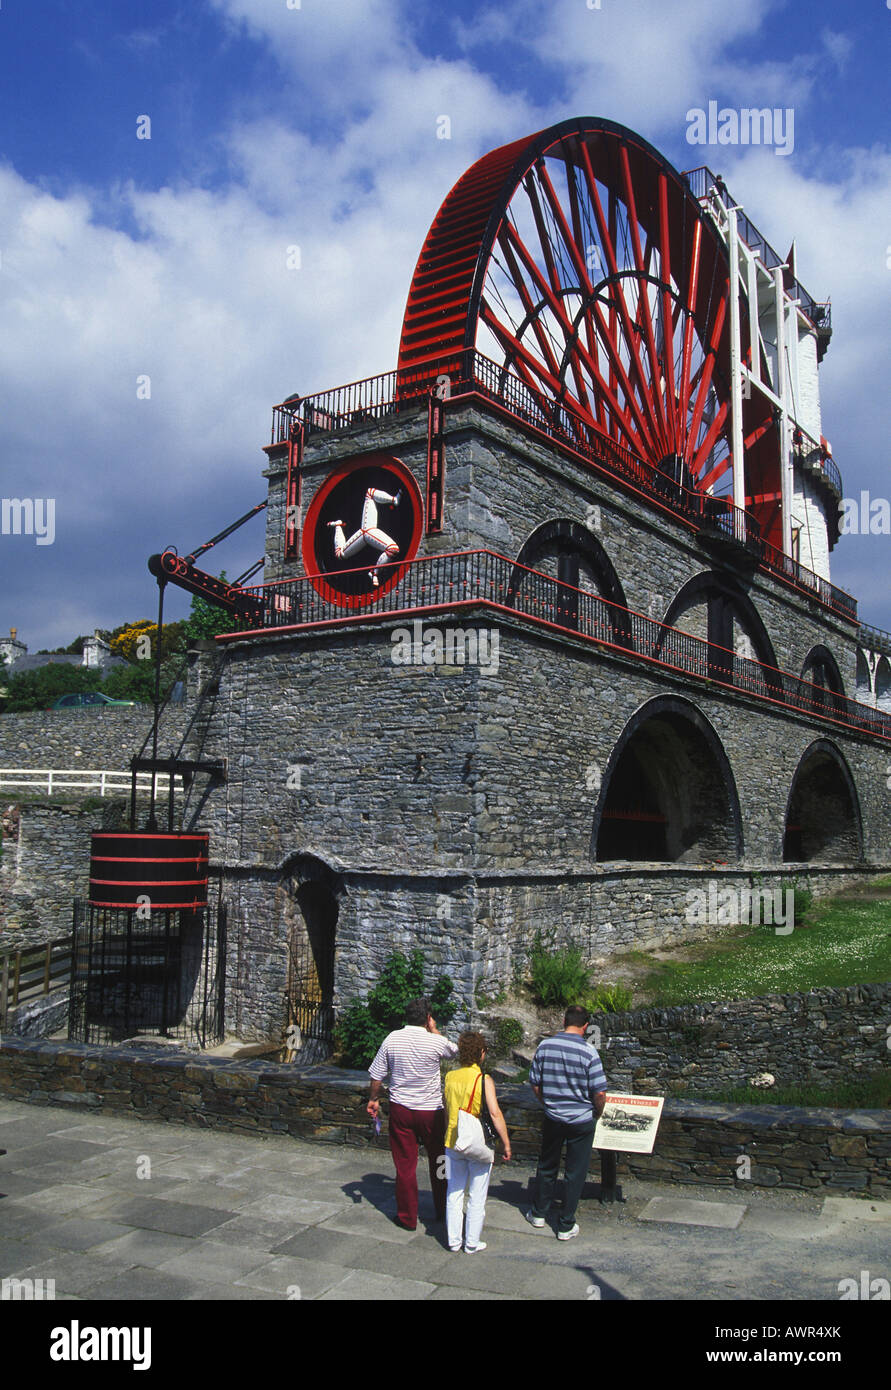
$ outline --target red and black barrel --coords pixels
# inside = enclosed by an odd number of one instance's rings
[[[207,906],[208,862],[208,835],[204,833],[116,832],[92,832],[89,899],[92,906],[130,908],[148,906],[151,911],[168,909],[196,910]]]

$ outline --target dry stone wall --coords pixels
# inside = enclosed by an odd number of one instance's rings
[[[386,1128],[376,1138],[366,1112],[367,1074],[322,1067],[301,1070],[264,1061],[233,1062],[162,1049],[100,1048],[5,1037],[0,1048],[0,1094],[8,1099],[59,1106],[72,1113],[85,1106],[93,1113],[114,1113],[248,1133],[284,1133],[336,1143],[378,1148],[389,1164]],[[667,1101],[653,1155],[618,1155],[618,1176],[731,1186],[742,1192],[757,1186],[836,1191],[885,1198],[891,1186],[888,1158],[891,1153],[891,1115],[876,1111],[847,1112],[781,1107],[749,1108],[682,1101]],[[539,1152],[541,1111],[527,1087],[499,1085],[499,1099],[516,1154],[532,1160]],[[599,1154],[592,1153],[591,1180],[599,1178]]]

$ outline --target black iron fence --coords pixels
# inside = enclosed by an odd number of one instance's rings
[[[402,615],[409,619],[416,615],[481,604],[491,605],[594,641],[623,649],[627,654],[703,679],[884,739],[891,739],[891,716],[759,661],[740,655],[488,551],[469,551],[418,559],[377,569],[380,587],[365,599],[336,592],[321,575],[263,585],[249,591],[262,605],[264,629],[338,625]],[[338,572],[338,581],[348,574],[367,574],[367,568]],[[456,657],[458,665],[467,661],[466,642]],[[239,634],[229,634],[218,640],[226,642]]]
[[[226,941],[225,909],[222,904],[197,911],[174,910],[149,913],[143,920],[138,909],[100,908],[82,900],[74,905],[74,938],[69,1021],[69,1039],[97,1045],[158,1036],[207,1047],[222,1040]]]

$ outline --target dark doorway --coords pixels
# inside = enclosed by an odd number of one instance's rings
[[[289,962],[286,1001],[286,1029],[293,1023],[299,1028],[302,1042],[299,1052],[300,1062],[320,1061],[329,1055],[333,1044],[334,1020],[334,974],[338,901],[330,887],[320,881],[310,880],[299,884],[294,895],[300,913],[289,934]]]

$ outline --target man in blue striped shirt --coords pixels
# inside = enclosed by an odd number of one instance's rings
[[[587,1174],[597,1117],[602,1112],[606,1096],[606,1079],[598,1052],[584,1040],[590,1014],[582,1007],[575,1005],[567,1009],[564,1019],[564,1031],[540,1042],[528,1075],[535,1094],[544,1107],[541,1148],[537,1172],[534,1204],[525,1217],[536,1228],[543,1227],[550,1207],[558,1174],[562,1149],[566,1145],[564,1199],[557,1232],[558,1239],[568,1240],[580,1234],[575,1219],[578,1204]]]

